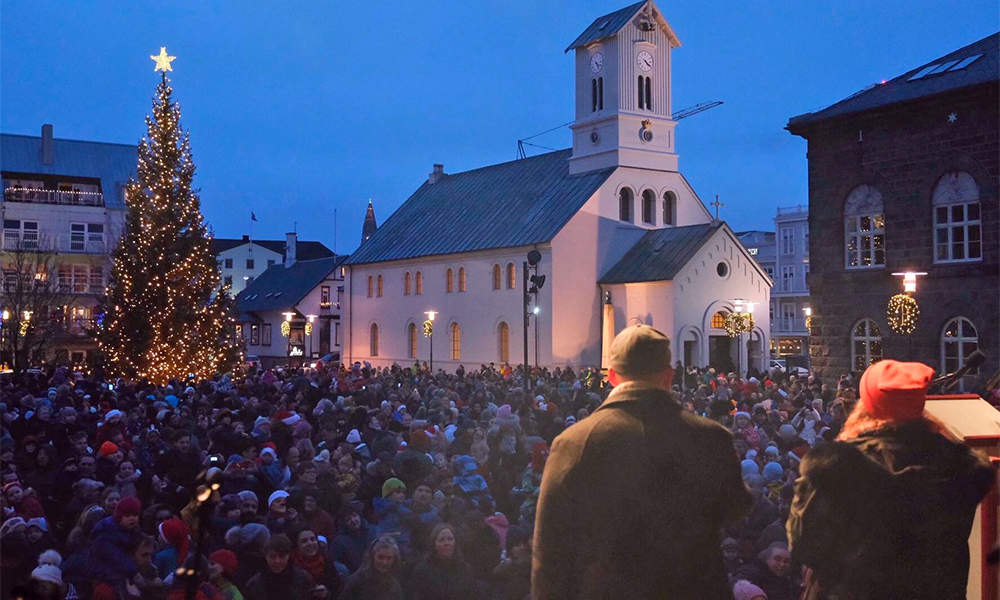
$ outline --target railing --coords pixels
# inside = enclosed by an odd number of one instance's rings
[[[797,205],[790,207],[779,207],[777,213],[778,216],[782,216],[800,214],[808,214],[808,207],[804,205]]]
[[[102,192],[67,191],[30,188],[5,188],[3,196],[4,201],[46,204],[53,204],[79,206],[92,206],[101,207],[105,206]]]
[[[322,311],[333,310],[339,310],[341,307],[339,302],[329,302],[331,301],[324,302],[320,301],[319,306]]]
[[[807,333],[807,329],[804,318],[794,318],[790,319],[780,318],[775,318],[771,323],[771,332],[798,332]]]
[[[3,230],[2,241],[2,249],[10,251],[22,250],[29,251],[39,250],[66,253],[95,254],[106,254],[108,247],[104,234],[82,233],[73,233],[54,235],[40,235],[39,231],[9,229]]]

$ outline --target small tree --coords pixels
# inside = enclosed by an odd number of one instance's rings
[[[28,239],[22,236],[13,241],[13,247],[5,250],[2,256],[3,281],[0,290],[0,309],[3,320],[0,326],[0,347],[4,360],[9,362],[16,375],[33,365],[38,365],[45,359],[49,349],[65,332],[65,317],[62,313],[62,307],[68,304],[71,297],[60,288],[54,252],[50,251],[47,239],[42,238]]]
[[[138,147],[138,180],[130,182],[125,193],[128,210],[126,228],[116,252],[105,304],[105,314],[97,335],[111,373],[131,378],[144,377],[160,383],[192,374],[201,379],[232,368],[240,356],[233,337],[232,301],[226,290],[218,291],[220,276],[216,259],[210,251],[210,234],[200,211],[200,200],[192,185],[195,167],[191,157],[189,135],[180,128],[180,106],[171,99],[172,92],[165,70],[152,105],[152,115],[146,117],[147,133]]]

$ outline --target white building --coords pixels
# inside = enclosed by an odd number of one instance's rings
[[[53,359],[60,364],[84,365],[92,358],[97,344],[89,334],[95,329],[96,307],[113,265],[113,254],[126,220],[125,188],[130,176],[136,176],[137,146],[54,138],[52,124],[42,126],[41,136],[0,134],[0,169],[2,173],[3,196],[0,202],[0,216],[3,224],[1,261],[5,279],[15,276],[12,252],[37,250],[51,256],[59,281],[59,296],[65,295],[65,305],[53,308],[50,318],[63,319],[63,335],[52,343]]]
[[[251,240],[250,236],[245,235],[240,239],[216,238],[212,240],[211,249],[216,256],[220,267],[221,285],[230,284],[230,294],[235,296],[273,265],[283,263],[290,244],[295,246],[295,256],[300,261],[334,257],[334,252],[320,242],[310,241],[298,241],[296,233],[288,233],[285,240]]]
[[[244,340],[247,356],[257,356],[265,367],[284,364],[299,365],[308,360],[332,354],[335,361],[340,359],[343,340],[341,308],[345,292],[344,277],[346,270],[342,265],[345,256],[296,261],[294,253],[287,253],[285,262],[272,265],[246,287],[236,298],[237,334]]]
[[[420,334],[426,311],[435,311],[435,364],[452,370],[460,364],[523,362],[524,261],[529,250],[541,253],[537,274],[547,278],[532,307],[529,329],[529,362],[552,366],[601,366],[603,341],[630,323],[642,322],[661,329],[674,340],[675,357],[690,364],[748,363],[747,349],[731,340],[719,322],[739,298],[768,307],[771,282],[725,223],[714,220],[678,168],[674,122],[671,118],[671,52],[681,44],[655,4],[649,0],[598,18],[567,48],[576,54],[576,111],[571,149],[448,175],[439,164],[409,199],[349,258],[346,359],[384,365],[429,359],[429,340]],[[763,368],[769,329],[767,310],[758,310],[750,338],[753,366]],[[612,310],[603,309],[609,291]]]
[[[809,258],[809,238],[808,207],[802,205],[779,209],[775,218],[775,285],[772,291],[773,314],[772,327],[772,341],[773,353],[778,357],[799,356],[808,361],[809,333],[806,323],[806,308],[810,306],[808,279],[810,265]]]

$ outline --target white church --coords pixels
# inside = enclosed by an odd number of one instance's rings
[[[686,364],[767,368],[770,280],[725,222],[716,220],[679,170],[675,122],[671,117],[672,50],[682,44],[655,4],[647,0],[596,19],[566,50],[575,52],[575,117],[572,148],[458,173],[446,173],[439,164],[417,190],[346,262],[348,294],[341,316],[346,324],[343,361],[408,365],[429,360],[432,340],[435,368],[476,368],[481,364],[524,363],[524,265],[530,251],[540,253],[536,274],[546,279],[528,308],[528,363],[546,366],[601,367],[612,335],[630,324],[646,323],[670,336],[674,357]],[[753,331],[731,339],[723,328],[725,315],[736,309],[735,299],[755,304]],[[421,324],[434,312],[434,336],[425,338]]]

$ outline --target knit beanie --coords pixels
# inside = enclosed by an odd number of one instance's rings
[[[892,360],[883,360],[869,367],[862,376],[859,385],[862,404],[867,412],[877,419],[886,419],[896,421],[916,420],[922,416],[928,388],[935,371],[926,365],[914,362],[900,362]]]
[[[159,526],[159,532],[162,538],[177,549],[177,560],[178,564],[182,564],[187,557],[189,549],[189,529],[185,522],[178,518],[174,517],[162,522]]]
[[[392,494],[395,490],[400,489],[405,492],[406,488],[405,484],[397,478],[388,478],[382,486],[382,497],[385,498]]]
[[[57,566],[46,564],[36,567],[31,573],[31,578],[38,581],[49,582],[61,586],[63,585],[62,574],[61,570]]]
[[[101,457],[106,457],[118,451],[118,446],[110,441],[106,441],[99,447],[99,453]]]
[[[270,495],[268,499],[268,508],[277,500],[281,498],[287,498],[290,496],[289,493],[283,490],[277,490]]]
[[[410,445],[417,450],[426,453],[430,447],[430,438],[424,429],[419,429],[410,434]]]
[[[140,500],[133,496],[128,496],[128,497],[121,499],[114,509],[114,519],[116,522],[121,520],[124,516],[137,516],[140,514],[142,505]]]
[[[38,558],[39,565],[47,565],[60,566],[63,560],[60,554],[55,549],[50,549],[41,553]]]
[[[361,442],[361,437],[359,431],[356,429],[352,429],[348,434],[346,440],[348,443],[355,444]]]
[[[749,475],[759,475],[760,471],[758,466],[756,462],[752,460],[746,459],[741,462],[742,477],[745,477]]]
[[[759,587],[745,580],[740,580],[734,585],[733,592],[734,600],[755,600],[761,598],[767,600],[767,597],[764,591]]]
[[[764,468],[763,473],[763,477],[766,482],[771,483],[780,480],[783,475],[783,470],[781,466],[778,462],[769,462]]]
[[[238,568],[238,560],[236,554],[229,550],[223,549],[219,549],[208,556],[210,563],[214,563],[218,564],[222,567],[225,574],[228,579],[233,579]]]

